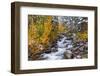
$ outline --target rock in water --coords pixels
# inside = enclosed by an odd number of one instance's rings
[[[64,52],[64,58],[67,59],[71,59],[72,57],[72,52],[70,50],[66,50],[66,52]]]

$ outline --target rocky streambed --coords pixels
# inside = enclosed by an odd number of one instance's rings
[[[88,51],[88,42],[87,41],[73,42],[73,38],[66,37],[65,35],[60,35],[60,36],[53,44],[53,45],[46,50],[44,51],[46,52],[41,53],[38,58],[40,60],[54,60],[69,59],[78,59],[87,58],[88,53],[87,49]]]

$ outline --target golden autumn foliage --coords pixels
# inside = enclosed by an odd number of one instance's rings
[[[64,32],[65,28],[63,25],[59,24],[58,29],[59,32]]]
[[[47,19],[44,24],[44,33],[42,35],[40,39],[42,44],[48,44],[49,42],[49,36],[52,29],[52,27],[51,23],[52,17],[50,16],[48,16]]]
[[[52,16],[44,16],[46,17],[42,16],[38,16],[34,18],[38,20],[34,22],[35,21],[31,21],[35,19],[31,19],[33,18],[29,16],[30,22],[28,30],[28,41],[29,49],[30,49],[32,53],[37,53],[43,50],[48,46],[50,42],[54,40],[57,36],[57,33],[60,33],[65,31],[65,27],[63,25],[59,24],[60,25],[54,25],[53,27],[52,20]]]
[[[48,47],[50,44],[51,43],[55,40],[60,33],[67,33],[67,35],[70,34],[68,35],[72,34],[71,35],[73,34],[70,32],[74,32],[73,31],[69,32],[68,29],[67,24],[65,28],[65,25],[59,23],[59,22],[56,24],[52,23],[53,16],[40,16],[42,15],[38,16],[34,16],[30,15],[28,18],[29,21],[28,26],[28,48],[31,52],[32,53],[34,54],[39,53],[43,51],[47,48],[48,48]],[[77,39],[78,40],[82,41],[86,41],[88,39],[87,30],[81,29],[84,31],[82,32],[77,32],[77,33],[75,32]]]
[[[85,32],[78,32],[77,35],[78,40],[85,41],[89,38],[88,37],[87,31],[83,31]]]
[[[31,20],[30,22],[32,23],[29,24],[28,33],[28,41],[29,49],[30,49],[32,53],[37,53],[43,51],[50,43],[52,41],[57,37],[57,33],[59,32],[63,32],[65,29],[65,27],[61,25],[54,25],[53,27],[52,20],[52,16],[47,16],[43,17],[41,16],[37,16],[37,21],[35,24],[32,20],[33,19],[29,19]]]

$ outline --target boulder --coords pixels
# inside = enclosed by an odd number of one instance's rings
[[[72,50],[66,50],[66,52],[64,52],[64,58],[67,59],[72,59],[73,55],[71,51]]]

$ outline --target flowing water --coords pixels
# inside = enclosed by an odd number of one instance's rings
[[[55,46],[57,46],[57,48],[56,49],[57,51],[52,51],[50,53],[44,53],[41,55],[41,58],[43,58],[44,60],[60,60],[60,59],[64,59],[64,54],[65,52],[69,55],[72,53],[70,49],[74,46],[72,45],[72,40],[67,38],[66,36],[62,35],[62,37],[60,39],[58,39],[56,45]],[[55,48],[54,46],[53,48]],[[70,57],[70,56],[69,57]]]

